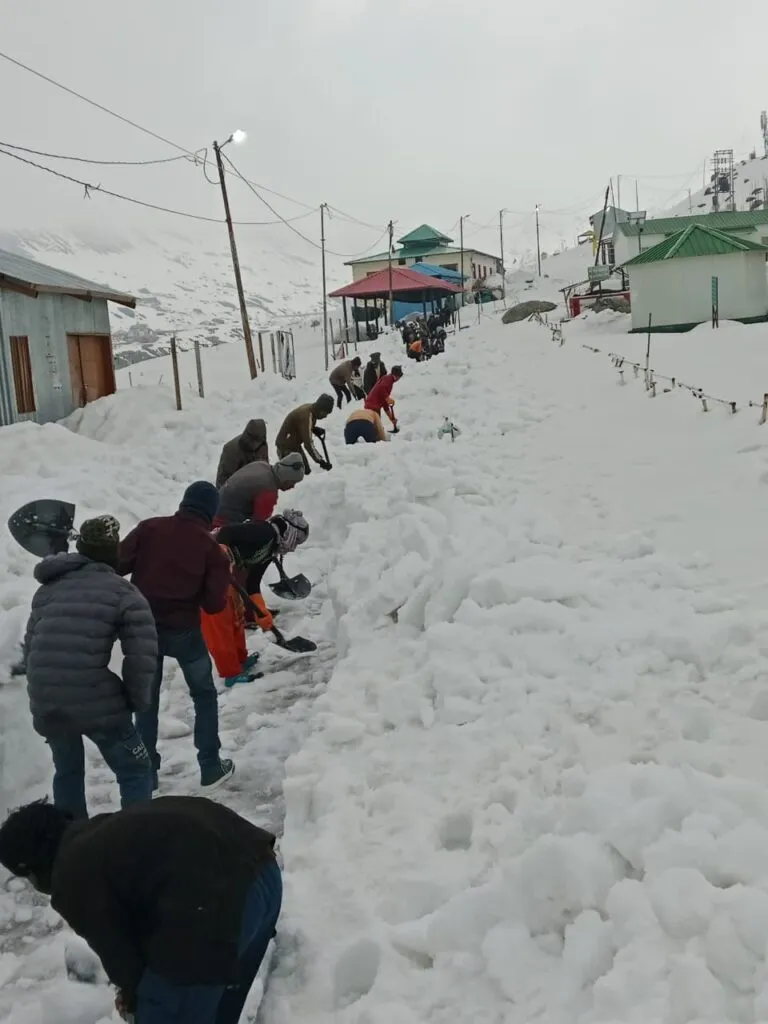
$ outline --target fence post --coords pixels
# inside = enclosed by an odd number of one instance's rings
[[[331,351],[332,359],[335,361],[337,357],[336,350],[336,343],[334,338],[333,325],[333,321],[329,318],[330,337],[331,343]]]
[[[277,374],[277,365],[275,343],[275,337],[274,332],[270,332],[270,343],[272,359],[273,367],[273,372]]]
[[[201,349],[199,340],[195,338],[194,344],[196,368],[198,384],[198,393],[201,398],[205,398],[203,375],[201,357]]]
[[[265,369],[265,362],[263,342],[263,332],[258,330],[258,341],[261,369],[263,373]]]
[[[760,425],[765,425],[768,420],[768,393],[764,394],[762,409],[762,415],[760,421]]]
[[[175,335],[171,337],[171,355],[174,380],[174,386],[177,412],[182,410],[182,403],[180,382],[178,362],[177,345]]]

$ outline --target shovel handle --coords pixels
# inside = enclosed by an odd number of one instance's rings
[[[233,585],[243,600],[254,613],[257,619],[264,619],[265,617],[263,613],[251,598],[243,586],[233,580]],[[284,636],[280,630],[273,625],[270,630],[279,646],[285,646],[286,641]]]

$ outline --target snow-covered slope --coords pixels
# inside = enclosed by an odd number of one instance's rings
[[[403,431],[387,445],[343,447],[341,414],[334,413],[327,430],[334,471],[313,474],[294,495],[312,525],[311,539],[294,561],[316,584],[307,607],[285,610],[285,627],[321,641],[318,661],[222,695],[223,746],[238,759],[238,784],[219,795],[234,808],[275,827],[284,757],[286,897],[276,964],[261,1018],[267,1024],[498,1024],[716,1021],[720,1024],[757,1024],[768,1017],[767,726],[768,715],[764,514],[768,442],[749,401],[762,375],[761,327],[695,332],[707,370],[673,347],[654,349],[658,370],[719,393],[714,375],[724,349],[735,369],[721,389],[741,410],[703,407],[681,388],[652,398],[632,373],[624,385],[608,354],[626,341],[609,314],[568,323],[562,348],[535,324],[482,323],[449,338],[447,355],[422,366],[409,363],[395,394]],[[227,388],[224,364],[205,401],[189,393],[182,413],[174,412],[169,382],[127,390],[78,412],[67,427],[22,425],[0,431],[0,518],[22,501],[45,493],[78,501],[80,515],[111,510],[128,527],[141,516],[171,510],[188,480],[212,473],[219,445],[257,411],[274,431],[286,409],[325,388],[320,346],[313,346],[290,384],[270,374]],[[15,885],[0,889],[0,1018],[11,1024],[95,1024],[106,1018],[109,993],[66,981],[56,918]],[[22,683],[1,685],[3,802],[44,794],[50,771],[44,744],[31,733]],[[164,793],[196,791],[187,694],[170,665],[163,709]],[[32,590],[31,562],[6,536],[0,543],[0,664],[10,664]],[[115,806],[110,774],[95,760],[88,777],[92,807]],[[436,434],[446,414],[462,429],[455,443]],[[401,356],[395,339],[378,342],[388,364]]]
[[[46,263],[137,296],[137,310],[111,306],[117,368],[169,351],[169,338],[176,332],[181,348],[189,348],[196,337],[204,346],[213,346],[243,337],[227,236],[224,226],[195,225],[194,234],[160,227],[156,230],[85,227],[68,227],[55,231],[0,231],[0,248],[18,251]],[[252,329],[281,327],[311,321],[323,307],[319,251],[291,235],[285,228],[242,228],[238,234],[239,254]],[[341,260],[328,256],[328,279],[331,287],[347,279]]]

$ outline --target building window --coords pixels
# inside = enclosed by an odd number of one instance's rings
[[[11,336],[9,340],[17,410],[18,415],[36,413],[36,407],[28,340],[28,336]]]
[[[472,277],[475,278],[477,277],[477,266],[473,261],[472,266]]]
[[[419,257],[415,258],[415,263],[418,264],[423,263],[423,257]]]
[[[406,264],[406,259],[398,259],[398,265],[401,266],[405,266]]]
[[[453,263],[451,264],[445,264],[445,269],[447,269],[453,271],[458,272],[458,263]]]

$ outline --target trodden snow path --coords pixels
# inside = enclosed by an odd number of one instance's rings
[[[550,1024],[712,1020],[750,1024],[768,1018],[768,834],[765,611],[750,598],[762,574],[764,475],[768,445],[752,417],[703,418],[674,395],[649,402],[641,388],[619,387],[609,363],[580,349],[593,335],[610,348],[602,322],[568,325],[562,350],[537,325],[482,325],[450,338],[447,355],[420,367],[410,363],[395,393],[403,430],[389,445],[343,447],[339,413],[328,424],[333,473],[313,475],[295,494],[314,531],[299,565],[318,584],[310,614],[284,624],[319,641],[329,661],[307,685],[316,692],[308,722],[263,702],[277,675],[224,696],[224,739],[248,785],[229,796],[243,813],[269,816],[270,764],[285,750],[278,730],[293,729],[284,787],[286,896],[275,968],[258,1018],[266,1024],[521,1024],[538,1019]],[[281,413],[323,386],[321,377],[288,385],[268,377],[240,393],[216,394],[175,415],[163,389],[138,389],[84,410],[75,436],[60,428],[12,428],[3,459],[2,513],[39,493],[79,499],[82,515],[111,510],[129,526],[140,516],[170,510],[184,484],[214,463],[217,447],[251,415],[266,414],[273,435]],[[15,948],[0,965],[14,980],[0,992],[0,1013],[14,1024],[95,1024],[104,1008],[84,1004],[101,991],[62,982],[60,937],[42,944],[34,928],[49,927],[56,915],[34,911],[27,930],[21,896],[9,891],[11,929],[33,952]],[[44,792],[48,763],[24,716],[23,695],[15,691],[3,765],[3,799]],[[31,590],[30,561],[3,541],[0,639],[14,637]],[[192,780],[191,740],[167,736],[168,788],[187,783],[171,773],[178,757]],[[174,679],[164,720],[174,733],[188,728],[183,689]],[[435,435],[446,414],[463,430],[456,442]],[[394,342],[377,343],[389,365],[401,355]],[[266,707],[276,730],[256,729]]]

